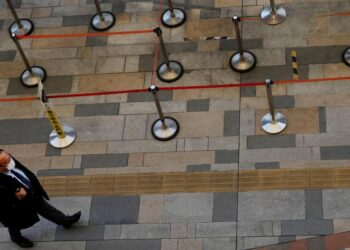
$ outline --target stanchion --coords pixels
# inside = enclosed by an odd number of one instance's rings
[[[157,92],[159,91],[159,88],[153,85],[152,85],[148,88],[149,92],[153,94],[158,113],[160,118],[155,121],[152,126],[151,131],[152,134],[155,139],[162,141],[167,141],[172,139],[176,137],[179,132],[180,128],[179,124],[178,124],[177,120],[171,117],[164,117]]]
[[[350,47],[346,49],[345,49],[343,53],[343,61],[346,65],[350,67]]]
[[[254,54],[248,51],[243,51],[242,44],[242,40],[240,31],[239,26],[240,19],[237,15],[232,18],[234,25],[238,47],[238,52],[235,53],[231,56],[230,61],[230,67],[235,71],[241,73],[247,72],[253,69],[256,65],[256,58]]]
[[[19,19],[17,14],[15,10],[11,1],[12,0],[7,0],[7,3],[12,14],[15,20],[15,22],[14,22],[10,25],[9,30],[10,35],[14,33],[14,34],[19,35],[29,35],[33,32],[34,28],[34,25],[32,21],[28,19]]]
[[[165,10],[163,13],[161,17],[161,21],[163,25],[169,28],[173,28],[181,26],[186,20],[187,16],[185,11],[179,8],[173,8],[173,5],[171,0],[168,0],[168,5],[169,9]]]
[[[282,7],[275,4],[275,0],[270,0],[270,5],[267,5],[263,7],[261,14],[261,18],[266,24],[275,25],[281,23],[286,19],[287,15],[286,10]]]
[[[62,125],[59,120],[51,104],[50,104],[43,88],[42,82],[41,81],[39,77],[38,90],[38,96],[46,112],[46,114],[54,130],[50,133],[49,137],[49,141],[52,146],[56,148],[63,148],[67,147],[72,144],[75,140],[76,136],[75,130],[71,127],[67,125]]]
[[[93,29],[94,29],[97,31],[104,31],[109,29],[114,26],[115,22],[116,22],[116,18],[114,14],[110,12],[106,11],[102,11],[98,0],[94,0],[95,6],[96,4],[97,13],[92,17],[90,22]]]
[[[37,66],[31,66],[26,56],[25,55],[23,50],[17,38],[16,34],[12,33],[11,37],[13,40],[19,52],[26,67],[26,68],[22,73],[20,79],[22,84],[27,87],[36,87],[38,84],[38,77],[40,78],[43,83],[46,79],[46,72],[44,68]]]
[[[173,60],[169,60],[168,54],[165,45],[162,34],[162,31],[158,26],[154,31],[157,35],[159,39],[162,52],[165,62],[160,65],[157,70],[157,75],[160,80],[164,82],[170,83],[176,81],[182,77],[184,71],[183,67],[180,62]]]
[[[272,92],[271,85],[272,87],[273,82],[269,79],[268,78],[265,82],[269,107],[269,113],[268,113],[262,117],[261,123],[262,129],[266,132],[270,134],[276,134],[281,132],[286,128],[287,124],[287,120],[283,114],[279,112],[275,112],[274,107]]]

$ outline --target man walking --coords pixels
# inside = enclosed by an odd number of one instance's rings
[[[67,216],[45,201],[50,199],[44,190],[36,176],[8,153],[4,150],[0,148],[0,221],[4,226],[8,228],[11,240],[20,246],[26,248],[32,247],[33,243],[22,235],[20,230],[30,227],[39,221],[38,214],[51,221],[66,228],[69,228],[80,219],[81,213],[80,211],[71,216]]]

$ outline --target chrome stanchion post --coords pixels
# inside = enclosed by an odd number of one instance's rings
[[[97,10],[97,14],[96,14],[92,17],[90,22],[93,29],[94,29],[97,31],[104,31],[109,29],[114,26],[115,22],[116,22],[116,18],[114,14],[110,12],[106,11],[102,11],[98,0],[94,0],[95,5]]]
[[[281,132],[286,128],[287,124],[287,120],[285,116],[281,113],[279,112],[275,112],[271,87],[273,83],[269,78],[265,82],[266,89],[269,107],[269,113],[263,116],[261,123],[262,129],[266,132],[270,134],[276,134]]]
[[[12,14],[15,20],[15,22],[14,22],[10,25],[9,30],[10,35],[14,33],[14,34],[19,35],[30,35],[33,31],[34,29],[34,25],[32,21],[28,19],[20,19],[17,14],[15,10],[11,1],[12,0],[7,0],[7,3]]]
[[[176,137],[179,132],[180,128],[179,124],[178,124],[177,120],[171,117],[165,117],[162,110],[157,92],[159,91],[159,88],[154,85],[151,85],[148,89],[151,94],[152,92],[157,109],[159,115],[159,119],[156,120],[153,124],[151,128],[151,132],[154,138],[161,141],[167,141],[172,139]]]
[[[270,0],[270,5],[267,5],[263,7],[261,14],[261,18],[263,21],[264,22],[271,25],[275,25],[281,23],[286,19],[287,15],[285,8],[282,7],[275,4],[275,0]]]
[[[161,17],[161,21],[164,26],[170,28],[174,28],[180,26],[185,22],[187,17],[185,11],[179,8],[173,8],[173,5],[171,0],[168,0],[168,3],[169,9],[165,10],[162,15]]]
[[[241,73],[247,72],[251,70],[255,67],[256,63],[256,58],[254,54],[248,51],[244,51],[242,45],[242,40],[240,31],[239,26],[240,19],[237,15],[232,18],[234,25],[238,47],[238,52],[235,53],[231,56],[230,61],[230,67],[235,71]]]
[[[20,79],[22,84],[26,86],[27,87],[34,87],[38,85],[38,76],[43,83],[46,79],[46,73],[45,69],[39,66],[31,66],[17,38],[16,34],[12,33],[11,37],[13,40],[19,52],[26,67],[26,68],[22,73]]]
[[[52,146],[56,148],[63,148],[67,147],[72,144],[75,140],[76,138],[76,134],[75,130],[71,127],[67,125],[61,123],[56,114],[46,95],[42,84],[40,78],[37,79],[39,79],[38,88],[38,96],[45,110],[47,116],[53,129],[49,136],[49,141]]]
[[[158,69],[157,70],[157,75],[160,80],[164,82],[170,83],[176,81],[182,77],[184,71],[183,67],[180,62],[173,60],[169,60],[168,54],[165,45],[162,34],[162,31],[158,26],[154,31],[157,35],[158,36],[162,52],[165,62],[159,65]]]
[[[350,67],[350,47],[349,47],[345,49],[343,53],[343,58],[342,56],[343,61],[346,65]]]

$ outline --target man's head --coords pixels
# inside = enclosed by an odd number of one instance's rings
[[[12,158],[11,157],[5,150],[1,149],[0,150],[0,173],[3,173],[8,171],[8,165],[10,162]]]

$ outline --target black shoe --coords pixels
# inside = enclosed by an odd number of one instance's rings
[[[61,225],[67,229],[69,228],[80,219],[81,215],[81,211],[78,212],[70,216],[67,216],[65,222]]]
[[[33,242],[26,238],[22,236],[19,236],[15,237],[11,236],[11,240],[21,247],[24,248],[29,248],[33,247]]]

